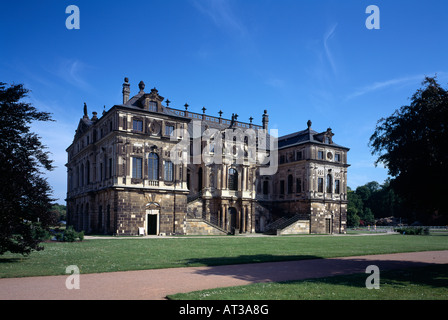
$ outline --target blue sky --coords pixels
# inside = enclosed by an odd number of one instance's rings
[[[370,181],[383,182],[387,177],[387,169],[374,166],[375,157],[371,156],[368,142],[378,119],[389,116],[399,107],[409,103],[409,99],[420,86],[424,76],[438,75],[439,82],[446,88],[448,82],[447,35],[448,1],[308,0],[213,0],[101,1],[3,1],[0,5],[0,82],[22,83],[31,91],[29,100],[41,110],[53,113],[54,123],[35,124],[34,128],[49,148],[57,168],[47,175],[55,196],[62,203],[66,193],[66,149],[72,141],[85,101],[89,111],[101,112],[122,101],[121,87],[125,76],[130,78],[131,94],[137,94],[139,81],[144,80],[147,89],[156,87],[161,95],[172,100],[171,107],[182,108],[187,101],[191,110],[198,112],[205,105],[207,114],[216,115],[221,108],[225,118],[236,112],[242,122],[253,116],[254,122],[260,124],[263,110],[267,109],[270,119],[269,125],[283,135],[305,129],[307,120],[312,120],[313,130],[322,131],[332,127],[335,142],[350,148],[349,157],[348,185],[353,189]],[[380,30],[370,30],[365,27],[367,5],[376,4],[380,10]],[[80,11],[80,30],[66,29],[66,6],[77,5]]]

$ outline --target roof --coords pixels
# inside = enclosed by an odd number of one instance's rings
[[[317,132],[313,130],[309,127],[310,128],[300,131],[294,133],[279,137],[278,140],[278,149],[281,149],[307,143],[311,143],[325,145],[330,145],[330,146],[344,149],[349,150],[349,148],[339,145],[333,142],[329,144],[324,142],[325,136],[333,136],[334,134],[332,133],[330,128],[323,132]]]

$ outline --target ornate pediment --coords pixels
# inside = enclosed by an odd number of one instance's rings
[[[88,119],[83,118],[81,119],[80,120],[78,126],[75,132],[76,132],[74,140],[76,141],[79,137],[80,137],[86,132],[87,132],[92,124],[92,122]]]

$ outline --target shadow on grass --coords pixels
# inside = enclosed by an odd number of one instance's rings
[[[264,263],[267,262],[279,262],[288,261],[303,260],[318,259],[322,259],[322,257],[311,255],[278,255],[260,254],[255,255],[244,255],[229,257],[218,257],[202,258],[198,258],[183,260],[181,264],[189,265],[212,266],[232,265],[239,264]]]
[[[265,282],[279,282],[330,277],[341,275],[360,274],[361,281],[358,286],[365,287],[365,280],[371,274],[366,274],[366,268],[370,265],[374,265],[378,267],[380,271],[380,279],[382,273],[389,270],[397,270],[396,275],[409,281],[419,281],[428,284],[429,278],[424,274],[419,278],[404,270],[411,268],[433,266],[437,272],[433,275],[438,279],[431,285],[444,286],[448,286],[448,271],[443,270],[444,267],[446,270],[448,265],[440,264],[433,264],[415,261],[383,260],[347,259],[323,259],[319,257],[310,255],[301,256],[246,255],[248,256],[243,256],[224,258],[211,258],[191,259],[187,263],[205,265],[210,267],[197,270],[195,273],[208,276],[225,276],[245,281],[250,283]],[[350,281],[350,285],[357,285]],[[336,276],[334,281],[338,281]]]
[[[28,258],[26,257],[9,258],[0,257],[0,264],[5,263],[13,263],[22,262]]]

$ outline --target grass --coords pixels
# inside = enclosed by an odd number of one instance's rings
[[[362,255],[435,250],[448,250],[448,235],[415,236],[389,235],[355,236],[322,236],[310,235],[298,237],[291,236],[287,237],[238,237],[230,236],[214,238],[190,238],[186,237],[174,238],[144,239],[140,238],[132,239],[105,239],[85,240],[81,242],[67,243],[53,242],[44,244],[45,250],[33,253],[27,257],[20,255],[7,253],[0,257],[0,278],[53,275],[65,275],[65,268],[70,265],[77,265],[82,274],[91,273],[196,266],[233,264],[336,257]]]
[[[448,265],[432,265],[430,266],[380,272],[380,289],[367,289],[365,285],[367,274],[357,274],[296,281],[273,283],[259,283],[251,285],[222,288],[171,295],[167,298],[174,300],[444,300],[448,299]]]

